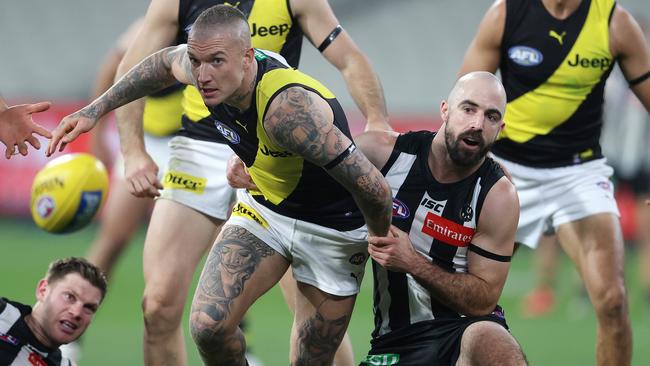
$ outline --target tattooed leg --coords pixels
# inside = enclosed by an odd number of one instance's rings
[[[191,332],[201,355],[206,365],[244,365],[245,340],[238,326],[244,314],[255,300],[279,281],[288,266],[288,262],[270,247],[242,227],[232,226],[225,226],[220,237],[212,248],[205,265],[193,301],[191,315]]]
[[[292,366],[315,366],[319,365],[328,366],[332,364],[336,352],[345,334],[353,308],[356,296],[341,297],[327,294],[312,286],[302,283],[298,283],[298,293],[296,297],[296,316],[292,333]]]

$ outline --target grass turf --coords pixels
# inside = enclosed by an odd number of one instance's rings
[[[596,325],[593,311],[588,302],[580,292],[580,282],[568,259],[563,258],[560,268],[555,310],[547,316],[536,319],[523,319],[520,310],[520,301],[533,282],[531,252],[523,249],[515,258],[501,301],[512,331],[522,345],[532,365],[586,365],[595,363],[594,346]],[[83,339],[83,357],[80,365],[142,365],[142,334],[143,324],[140,311],[140,303],[143,286],[141,256],[144,230],[141,230],[118,264],[109,288],[109,293],[96,318]],[[96,226],[91,226],[74,234],[61,236],[48,234],[37,229],[30,221],[0,218],[0,295],[29,304],[33,303],[36,283],[43,275],[49,262],[56,258],[73,255],[81,257],[94,237]],[[288,342],[291,319],[278,288],[274,288],[257,302],[249,311],[247,339],[255,354],[269,366],[288,365]],[[650,361],[650,307],[645,301],[637,279],[638,267],[634,251],[628,251],[626,258],[626,278],[629,292],[631,321],[634,333],[634,365],[647,365]],[[349,330],[357,361],[364,357],[369,345],[369,335],[372,327],[371,274],[367,272],[362,291],[359,295]],[[200,360],[191,340],[186,336],[189,365],[201,365]],[[187,310],[191,296],[189,296],[183,323],[187,330]]]

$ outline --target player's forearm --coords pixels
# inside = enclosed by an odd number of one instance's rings
[[[169,51],[165,49],[154,54],[148,57],[132,69],[96,100],[82,110],[88,116],[97,119],[109,112],[126,104],[140,98],[160,90],[177,82],[171,70],[171,63],[168,57]]]
[[[120,141],[120,145],[121,151],[124,156],[127,156],[134,152],[145,152],[143,122],[142,115],[143,117],[145,99],[143,97],[116,110],[116,117],[118,130]]]
[[[351,193],[363,215],[370,234],[376,236],[383,236],[387,235],[391,220],[392,212],[392,206],[391,191],[389,186],[385,179],[381,174],[368,160],[361,152],[355,151],[346,159],[337,166],[331,169],[330,173],[336,179]]]
[[[370,63],[364,55],[359,53],[351,58],[346,65],[341,71],[346,83],[350,94],[367,121],[371,128],[384,129],[386,124],[388,124],[388,114],[383,90],[379,80]]]
[[[426,258],[419,256],[415,264],[414,262],[409,272],[420,284],[429,290],[432,295],[452,309],[462,314],[470,316],[486,315],[493,311],[497,303],[498,298],[494,298],[490,295],[489,286],[485,281],[469,273],[451,273],[436,265],[429,262]]]

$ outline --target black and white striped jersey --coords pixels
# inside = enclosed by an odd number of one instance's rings
[[[408,234],[416,250],[437,265],[451,272],[467,272],[467,252],[475,231],[483,203],[489,190],[504,174],[499,165],[488,157],[474,174],[458,182],[447,184],[436,182],[427,163],[435,133],[426,130],[399,135],[392,153],[382,171],[392,189],[393,199],[393,224]],[[453,318],[463,316],[430,296],[429,291],[419,284],[411,275],[387,270],[373,261],[375,329],[373,333],[374,338],[417,322],[441,318]]]
[[[67,358],[62,358],[59,348],[53,350],[41,344],[36,338],[25,322],[25,316],[31,313],[31,307],[16,302],[10,301],[5,298],[0,298],[0,365],[5,366],[70,366],[71,362]]]

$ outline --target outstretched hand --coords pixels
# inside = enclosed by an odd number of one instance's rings
[[[52,103],[47,102],[39,102],[41,103],[17,105],[9,107],[0,113],[0,140],[6,146],[5,157],[9,159],[15,154],[16,146],[21,155],[25,156],[28,152],[27,142],[36,149],[40,149],[40,143],[37,138],[33,135],[35,133],[47,138],[51,137],[50,132],[32,120],[32,114],[45,111],[49,109]]]
[[[50,156],[56,152],[58,147],[59,152],[63,150],[67,144],[75,140],[79,135],[92,129],[97,122],[97,119],[90,116],[82,109],[63,118],[57,127],[52,132],[52,136],[47,150],[45,155]]]
[[[412,267],[419,256],[412,244],[408,235],[393,225],[389,228],[388,236],[384,237],[370,236],[368,238],[369,245],[368,251],[373,260],[387,269],[399,272],[408,272]]]

